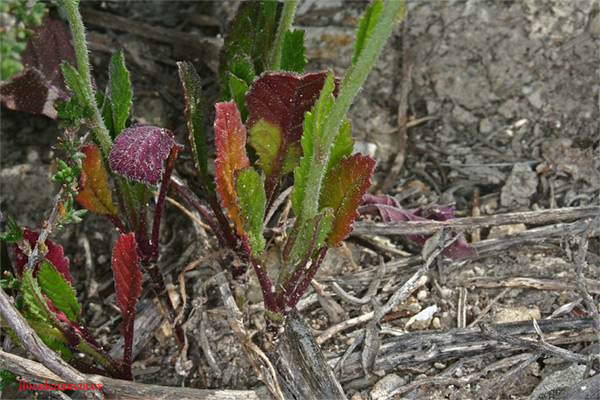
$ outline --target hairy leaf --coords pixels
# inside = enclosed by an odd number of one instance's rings
[[[45,322],[49,322],[50,320],[46,310],[46,306],[40,301],[44,298],[39,285],[38,281],[34,278],[32,273],[28,270],[22,272],[21,279],[22,279],[20,289],[23,294],[23,298],[26,309],[28,319]]]
[[[364,197],[365,203],[359,210],[360,214],[379,216],[386,222],[415,221],[420,221],[431,220],[442,221],[454,219],[454,205],[431,206],[414,209],[406,209],[402,207],[396,199],[390,196],[375,196],[367,193]],[[453,259],[473,257],[477,255],[476,249],[468,244],[464,237],[461,237],[445,249],[442,254]],[[402,235],[407,239],[421,246],[433,235]]]
[[[85,98],[85,83],[82,78],[77,69],[64,60],[61,64],[61,68],[64,78],[64,79],[68,86],[74,93],[78,100],[78,104],[85,106],[87,105],[83,103]]]
[[[367,40],[371,35],[378,21],[383,9],[383,4],[382,0],[375,0],[367,9],[364,15],[360,18],[359,27],[356,34],[356,40],[354,44],[354,54],[351,62],[355,65],[366,45]]]
[[[63,275],[59,273],[53,265],[47,261],[43,261],[38,272],[38,280],[42,290],[57,310],[62,311],[71,322],[78,322],[81,308],[76,298],[76,294],[70,283],[66,281]]]
[[[126,347],[125,353],[132,350],[127,348],[127,344],[131,345],[133,336],[134,320],[137,302],[142,291],[142,275],[139,269],[138,264],[137,246],[134,233],[120,235],[114,246],[112,255],[111,264],[113,271],[118,305],[123,317],[123,322],[119,327],[125,339]]]
[[[207,143],[204,125],[204,116],[205,100],[200,78],[193,65],[189,62],[177,62],[177,64],[184,96],[186,122],[189,141],[192,147],[192,152],[198,173],[203,186],[213,194],[215,193],[214,185],[208,174],[207,159]]]
[[[228,71],[231,71],[231,66],[234,60],[239,59],[251,60],[255,73],[258,75],[265,71],[265,67],[275,36],[278,18],[281,8],[273,1],[247,1],[241,2],[234,18],[228,22],[220,57],[219,75],[221,79],[222,100],[229,100],[233,98],[230,91]],[[240,75],[234,74],[236,76],[243,79]]]
[[[319,135],[324,121],[328,115],[335,101],[333,97],[334,89],[333,75],[329,74],[321,92],[319,99],[314,106],[311,111],[306,113],[303,128],[304,133],[301,139],[303,154],[299,165],[294,171],[294,191],[291,197],[293,209],[297,216],[300,215],[302,204],[308,192],[310,196],[314,196],[318,197],[320,193],[320,188],[307,188],[308,179],[315,152],[315,135]]]
[[[313,252],[323,247],[327,238],[330,233],[333,226],[334,218],[333,210],[329,208],[320,211],[318,215],[308,219],[304,225],[297,227],[298,231],[296,236],[293,239],[294,242],[289,256],[286,257],[286,261],[292,268],[297,267],[300,262],[307,263],[311,258]]]
[[[249,129],[249,144],[255,149],[259,159],[258,163],[266,175],[265,190],[269,199],[281,175],[292,171],[299,159],[301,152],[300,143],[305,113],[310,110],[319,96],[327,75],[326,71],[321,72],[301,74],[289,72],[268,72],[259,77],[252,85],[246,96],[246,105],[250,113],[247,122]]]
[[[65,257],[62,246],[54,244],[50,239],[46,239],[44,245],[47,250],[45,257],[51,264],[55,266],[58,272],[60,272],[67,281],[72,283],[73,280],[68,271],[69,265],[69,259]],[[23,273],[24,266],[28,263],[28,257],[19,246],[17,243],[13,243],[13,250],[14,250],[17,274],[20,277]],[[40,234],[36,231],[24,229],[23,234],[24,239],[29,243],[32,249],[35,245]],[[40,264],[38,263],[33,272],[33,277],[37,276],[37,272]]]
[[[254,67],[251,62],[246,59],[236,59],[232,61],[229,73],[229,86],[232,99],[235,100],[243,122],[247,119],[249,113],[246,106],[245,96],[248,90],[248,89],[255,77]]]
[[[331,151],[330,157],[327,168],[327,171],[329,171],[337,165],[343,157],[349,157],[352,153],[354,146],[354,141],[351,137],[351,123],[349,119],[345,118],[340,126],[338,136],[334,140]]]
[[[245,147],[246,139],[246,130],[241,120],[241,116],[234,101],[216,103],[216,117],[214,125],[217,156],[215,161],[217,190],[222,200],[222,205],[228,209],[227,214],[235,223],[239,234],[244,236],[243,224],[240,218],[240,211],[237,202],[237,193],[235,185],[235,172],[241,169],[249,166],[249,160],[247,156]]]
[[[164,170],[164,161],[169,155],[173,147],[178,146],[175,141],[173,135],[169,130],[144,124],[137,124],[137,125],[124,129],[121,133],[115,140],[109,156],[110,166],[111,170],[121,175],[147,184],[156,185],[162,177]]]
[[[80,189],[78,194],[75,198],[82,206],[91,211],[106,214],[116,215],[117,209],[112,200],[111,191],[108,185],[107,175],[99,148],[93,143],[86,146],[81,150],[86,156],[82,161],[82,169],[80,177]]]
[[[132,98],[133,94],[131,89],[130,76],[124,61],[123,51],[120,49],[112,55],[110,62],[109,71],[110,103],[111,107],[114,131],[117,136],[124,128],[129,115],[132,104]]]
[[[320,207],[324,208],[326,207],[334,209],[334,218],[333,229],[327,240],[328,246],[337,246],[341,244],[342,240],[346,238],[352,230],[352,225],[358,214],[357,210],[363,201],[363,197],[371,183],[371,178],[375,168],[375,161],[371,158],[358,153],[348,158],[342,158],[338,165],[331,170],[328,175],[323,184],[323,190],[320,199]]]
[[[241,216],[253,258],[259,258],[266,243],[264,238],[261,233],[265,210],[266,201],[266,197],[262,181],[258,173],[252,167],[247,167],[236,172],[235,177],[236,188]]]
[[[285,71],[290,71],[302,73],[307,63],[305,56],[304,34],[304,30],[292,30],[286,32],[283,41],[281,59],[281,69]]]
[[[57,113],[54,104],[58,98],[67,100],[71,97],[72,93],[66,85],[61,70],[61,61],[65,60],[72,65],[76,65],[75,51],[70,43],[70,36],[64,28],[61,22],[47,17],[40,26],[32,28],[34,33],[28,40],[27,47],[21,56],[25,70],[13,76],[12,82],[0,82],[0,100],[10,109],[45,115],[53,119],[57,119]]]

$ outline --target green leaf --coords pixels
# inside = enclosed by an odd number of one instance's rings
[[[233,99],[236,103],[241,115],[242,121],[244,121],[247,119],[249,112],[246,106],[245,95],[248,90],[248,84],[243,80],[235,76],[228,72],[229,76],[229,86]]]
[[[281,8],[275,1],[251,1],[241,2],[234,18],[228,23],[220,56],[219,75],[221,79],[222,100],[229,100],[233,98],[229,85],[229,78],[226,72],[231,71],[232,62],[238,59],[245,59],[250,60],[256,74],[259,75],[265,71],[266,65],[275,36],[278,18]],[[239,75],[233,74],[242,79]]]
[[[0,238],[8,242],[15,243],[21,241],[23,238],[23,230],[19,227],[14,219],[10,216],[8,216],[7,221],[7,225],[9,229],[9,232],[0,233]]]
[[[22,283],[20,287],[23,294],[24,303],[29,314],[28,319],[33,319],[38,321],[49,322],[50,319],[46,311],[47,307],[39,301],[44,298],[37,280],[32,276],[32,272],[29,270],[24,270],[22,276],[21,281]]]
[[[356,36],[356,40],[354,44],[354,54],[352,60],[352,64],[356,64],[360,56],[366,45],[368,39],[371,35],[376,25],[383,10],[383,4],[382,0],[375,0],[367,9],[364,15],[360,19],[359,27]]]
[[[239,206],[242,219],[251,250],[252,257],[259,258],[266,243],[264,238],[261,233],[265,210],[266,200],[266,196],[263,184],[259,174],[253,168],[249,167],[236,172],[235,180]]]
[[[78,71],[69,63],[66,61],[62,61],[61,68],[66,82],[69,87],[75,94],[79,100],[79,101],[84,107],[92,105],[86,104],[84,102],[86,98],[85,95],[85,83],[83,79],[80,75]]]
[[[296,267],[304,260],[308,261],[314,252],[324,246],[326,240],[332,229],[334,217],[333,210],[328,208],[321,210],[317,216],[307,219],[305,224],[298,227],[299,231],[293,241],[292,249],[289,256],[285,260],[287,265],[292,267],[292,271]]]
[[[110,102],[113,120],[114,130],[117,135],[124,129],[129,115],[132,104],[132,93],[129,73],[125,65],[123,51],[120,49],[112,55],[109,67]]]
[[[306,196],[312,196],[318,199],[320,187],[308,187],[310,170],[315,160],[313,159],[317,149],[322,140],[323,133],[321,132],[323,123],[329,114],[335,101],[333,96],[334,86],[333,74],[329,73],[322,90],[319,99],[315,104],[311,111],[306,113],[303,125],[303,135],[301,141],[303,152],[303,156],[298,167],[294,171],[294,191],[291,196],[293,209],[297,216],[300,215],[303,203]],[[305,217],[310,218],[315,215],[306,215]]]
[[[97,90],[94,95],[97,106],[101,113],[104,123],[106,127],[109,132],[111,139],[114,140],[117,135],[114,128],[112,109],[109,101],[108,100],[108,96],[104,96],[104,94]]]
[[[59,273],[51,263],[45,260],[41,264],[38,274],[38,279],[42,290],[52,302],[57,309],[65,314],[70,321],[74,322],[78,321],[81,308],[76,298],[75,292],[68,281],[66,281],[63,275]]]
[[[351,137],[351,124],[350,119],[344,118],[339,130],[338,136],[334,140],[327,168],[327,171],[329,171],[337,165],[343,157],[349,157],[352,153],[354,146],[354,141]]]
[[[295,30],[291,31],[287,31],[284,37],[282,48],[281,63],[281,69],[286,71],[303,72],[307,62],[305,55],[304,34],[304,30]]]
[[[11,385],[16,384],[17,380],[15,374],[8,370],[2,369],[0,369],[0,391],[2,391],[9,387]]]
[[[180,62],[177,64],[184,96],[186,122],[189,141],[191,145],[196,167],[201,181],[205,189],[209,191],[212,197],[216,197],[214,181],[209,177],[207,162],[207,142],[204,124],[204,117],[205,99],[201,84],[201,80],[194,66],[189,62]]]

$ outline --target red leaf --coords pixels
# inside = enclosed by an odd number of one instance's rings
[[[0,87],[0,100],[6,104],[8,108],[16,110],[45,115],[53,119],[57,119],[57,113],[54,104],[58,98],[69,99],[72,94],[65,83],[61,69],[61,62],[64,60],[76,67],[76,59],[74,50],[70,42],[70,36],[59,21],[47,17],[39,27],[33,27],[34,33],[29,39],[25,50],[21,55],[22,60],[25,70],[13,76],[12,82],[1,82]]]
[[[334,211],[334,217],[333,228],[326,242],[331,246],[338,246],[342,240],[346,238],[352,230],[352,224],[358,215],[357,209],[363,201],[363,197],[370,186],[373,173],[376,164],[374,160],[367,156],[358,153],[348,158],[345,157],[341,159],[339,164],[330,171],[323,184],[323,189],[320,200],[320,208],[332,208]]]
[[[125,339],[125,354],[130,356],[131,352],[131,348],[128,349],[132,342],[133,337],[134,317],[136,310],[136,304],[142,291],[142,275],[139,269],[138,264],[137,246],[134,233],[120,235],[115,244],[113,250],[111,262],[111,266],[113,270],[117,300],[124,321],[119,327]]]
[[[454,219],[454,205],[448,205],[424,207],[415,209],[403,209],[397,200],[389,196],[377,196],[365,194],[365,205],[361,206],[360,211],[363,214],[378,215],[386,222],[417,221],[433,220],[438,221],[443,221]],[[445,249],[442,254],[453,259],[467,258],[476,256],[477,252],[475,248],[469,245],[465,238],[461,237]],[[407,239],[417,244],[422,246],[432,235],[402,235]]]
[[[82,161],[82,170],[80,178],[80,190],[78,194],[75,198],[82,206],[91,211],[106,214],[111,214],[116,215],[117,211],[116,207],[112,202],[111,190],[108,185],[107,175],[99,148],[94,144],[89,144],[81,150],[86,156]]]
[[[300,142],[303,131],[304,114],[311,109],[318,98],[323,87],[328,71],[321,72],[300,74],[291,72],[266,72],[253,82],[246,96],[246,105],[249,111],[247,123],[249,130],[249,138],[248,142],[256,151],[259,158],[259,164],[266,175],[265,188],[268,200],[280,176],[284,173],[291,172],[297,163],[302,153]]]
[[[58,272],[61,273],[68,282],[72,283],[73,279],[68,271],[69,267],[69,259],[64,256],[63,246],[54,244],[50,239],[46,239],[44,243],[48,251],[45,257],[45,259],[52,263]],[[16,243],[13,243],[13,248],[15,256],[17,274],[20,278],[23,272],[23,268],[27,265],[29,258],[19,247]],[[37,231],[33,231],[25,228],[23,238],[28,241],[33,249],[36,244],[39,234]],[[39,262],[35,267],[32,275],[36,278],[40,263]]]
[[[215,164],[216,168],[216,175],[217,191],[221,197],[222,201],[222,205],[228,209],[227,214],[235,223],[239,234],[244,235],[243,224],[240,215],[240,211],[237,202],[237,193],[235,185],[235,172],[241,169],[249,166],[249,160],[247,156],[245,147],[246,141],[246,129],[242,123],[241,116],[237,108],[235,101],[216,103],[216,116],[214,127],[216,136],[215,140],[217,153]]]
[[[138,124],[131,127],[124,129],[115,140],[109,156],[110,168],[115,172],[126,177],[152,185],[156,185],[161,178],[164,171],[164,161],[169,155],[172,148],[179,145],[175,142],[173,134],[169,130],[144,124]]]

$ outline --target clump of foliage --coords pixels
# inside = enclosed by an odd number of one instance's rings
[[[142,291],[142,272],[148,273],[154,291],[173,326],[178,344],[183,348],[186,339],[166,290],[159,260],[159,231],[167,189],[173,187],[193,206],[212,229],[221,246],[231,250],[240,261],[231,271],[234,280],[251,267],[258,277],[264,299],[265,313],[273,338],[308,287],[330,248],[340,246],[351,230],[371,181],[376,162],[369,157],[352,151],[351,122],[345,115],[401,14],[402,2],[374,0],[360,21],[351,65],[343,78],[335,77],[332,71],[305,72],[304,31],[290,29],[297,1],[287,0],[283,5],[271,0],[242,2],[233,20],[228,25],[220,60],[221,101],[215,105],[216,177],[209,174],[204,118],[205,101],[199,76],[190,62],[177,63],[184,97],[189,143],[203,192],[197,195],[171,173],[178,153],[183,148],[167,128],[129,124],[133,93],[122,50],[111,55],[108,86],[100,91],[92,83],[83,25],[76,0],[60,0],[69,22],[74,48],[58,22],[46,19],[29,41],[30,48],[37,51],[39,58],[27,57],[26,70],[0,88],[1,100],[11,108],[43,114],[58,120],[65,133],[58,146],[66,153],[53,180],[61,185],[50,213],[39,232],[22,228],[11,218],[7,219],[9,231],[2,235],[3,246],[12,242],[16,263],[13,274],[3,276],[2,287],[13,292],[17,307],[43,341],[79,369],[131,380],[132,345],[136,304]],[[85,210],[105,215],[120,233],[111,255],[117,301],[124,320],[120,326],[125,342],[122,360],[111,357],[107,349],[95,340],[83,320],[64,250],[48,238],[53,229],[82,220]],[[277,283],[267,272],[263,258],[267,243],[263,232],[271,223],[272,214],[290,192],[294,218],[282,229],[286,233]],[[401,219],[399,205],[373,198],[368,213],[378,213],[387,220]],[[7,320],[1,324],[18,341]],[[73,356],[75,350],[87,356],[82,361]],[[63,100],[57,108],[47,106],[59,98]],[[158,192],[154,206],[149,206],[154,192]]]

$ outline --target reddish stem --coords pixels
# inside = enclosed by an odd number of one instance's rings
[[[290,297],[290,299],[283,311],[284,316],[290,312],[285,312],[285,310],[292,310],[296,305],[310,284],[317,272],[329,248],[325,247],[320,249],[316,259],[311,265],[308,272],[306,276]]]

